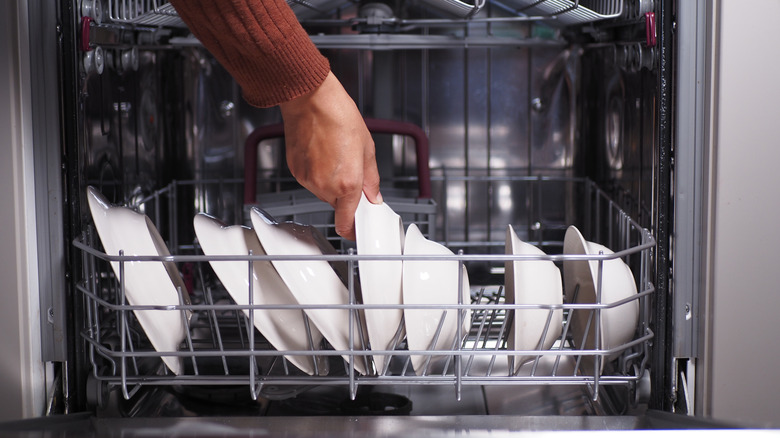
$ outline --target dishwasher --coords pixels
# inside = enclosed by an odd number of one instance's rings
[[[375,140],[384,199],[397,214],[409,245],[412,227],[447,251],[437,255],[367,256],[333,232],[332,209],[298,186],[286,167],[280,114],[277,108],[253,108],[243,101],[236,83],[190,33],[166,0],[64,0],[29,11],[57,42],[44,47],[56,56],[61,143],[47,146],[63,162],[46,184],[57,189],[58,213],[45,221],[47,239],[61,246],[47,255],[64,288],[42,295],[44,357],[53,364],[48,414],[87,414],[91,427],[106,433],[116,427],[155,427],[173,433],[243,431],[340,434],[363,432],[454,431],[548,429],[683,427],[693,414],[686,367],[691,356],[677,339],[680,298],[670,293],[674,164],[672,145],[678,35],[673,28],[682,7],[674,0],[387,0],[378,1],[294,0],[290,5],[360,109]],[[295,222],[317,236],[322,254],[208,253],[193,225],[195,215],[250,230],[258,217]],[[345,296],[340,303],[257,303],[257,266],[311,266],[317,263],[336,273]],[[371,262],[404,267],[441,264],[462,273],[446,300],[435,290],[420,291],[421,302],[367,303],[364,272]],[[104,206],[145,216],[159,236],[156,256],[109,255],[90,210],[93,194]],[[172,301],[161,305],[130,299],[130,274],[139,266],[164,266],[175,283]],[[522,297],[517,284],[541,266],[553,267],[564,283],[553,301]],[[301,321],[297,347],[271,341],[260,328],[265,315],[294,313]],[[176,321],[182,332],[174,346],[160,348],[144,314]],[[404,317],[383,329],[391,335],[386,347],[371,342],[370,315],[400,313]],[[339,348],[314,315],[340,315],[339,325],[349,328]],[[421,347],[412,324],[417,316],[435,320]],[[236,294],[216,267],[231,265],[244,288]],[[521,325],[533,315],[541,330],[529,344]],[[616,265],[629,274],[619,286],[607,272]],[[585,268],[590,285],[568,274]],[[536,248],[532,253],[512,252],[520,244]]]

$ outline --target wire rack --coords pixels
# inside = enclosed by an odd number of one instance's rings
[[[121,23],[157,26],[186,27],[185,25],[172,5],[166,0],[109,0],[108,5],[109,17],[111,21]]]
[[[606,19],[619,17],[623,12],[623,0],[510,0],[509,4],[516,8],[520,12],[530,15],[535,15],[545,17],[554,17],[558,24],[567,25],[573,25],[597,21]]]
[[[309,331],[306,335],[310,349],[276,351],[254,326],[252,310],[298,309],[309,326],[307,312],[321,306],[288,305],[266,306],[254,304],[248,287],[249,305],[239,305],[232,301],[208,263],[215,260],[247,263],[248,277],[254,261],[289,260],[309,260],[313,257],[243,255],[211,257],[203,255],[196,243],[171,245],[171,257],[108,256],[90,226],[73,244],[83,259],[83,275],[76,285],[83,298],[86,320],[81,336],[86,342],[94,377],[108,387],[119,387],[127,399],[145,385],[246,385],[252,397],[281,398],[293,396],[299,388],[320,385],[347,385],[354,398],[359,385],[452,385],[458,398],[464,385],[586,385],[596,399],[604,385],[634,386],[646,375],[652,331],[649,326],[653,290],[650,263],[654,240],[650,232],[625,213],[594,183],[586,179],[535,177],[503,177],[517,184],[529,186],[527,193],[538,193],[548,184],[569,186],[580,203],[576,221],[585,236],[611,246],[614,255],[574,256],[562,254],[561,230],[568,224],[540,216],[532,218],[532,229],[548,256],[519,256],[503,254],[503,247],[472,254],[461,250],[451,256],[362,256],[350,251],[313,258],[347,266],[348,303],[320,307],[324,309],[348,309],[350,326],[361,320],[366,309],[421,309],[443,315],[430,349],[412,350],[408,347],[403,321],[396,329],[393,344],[385,350],[358,349],[336,350],[325,341],[317,344]],[[568,259],[604,261],[618,257],[632,267],[638,294],[616,303],[507,304],[500,268],[508,261],[551,260],[559,265]],[[492,265],[494,284],[473,284],[470,289],[470,300],[461,299],[456,303],[369,305],[360,303],[357,276],[361,260],[448,260],[468,268],[473,263]],[[109,263],[175,263],[183,276],[192,304],[157,306],[127,304],[123,279],[114,274]],[[585,339],[575,339],[570,323],[574,311],[587,312],[592,321],[599,321],[603,312],[623,306],[638,306],[638,323],[629,341],[609,348],[585,348]],[[560,334],[548,349],[510,350],[507,342],[516,310],[537,309],[548,314],[542,339],[546,338],[556,311],[563,313]],[[155,351],[133,313],[146,310],[185,313],[186,338],[176,351]],[[177,202],[168,202],[182,182],[177,182],[136,203],[135,208],[148,214],[169,237],[178,231],[175,223],[164,219],[175,214]],[[308,375],[291,364],[286,356],[308,356],[328,366]],[[436,341],[447,317],[469,322],[465,326],[460,324],[451,343]],[[182,371],[176,376],[163,364],[162,357],[181,359]],[[349,345],[368,345],[365,332],[351,329]],[[382,355],[386,360],[384,369],[374,369],[372,358]],[[412,356],[425,357],[424,365],[413,370]],[[365,375],[354,371],[357,361],[365,365]]]
[[[623,0],[507,0],[498,2],[524,17],[533,20],[543,20],[562,25],[573,25],[619,17],[623,12]],[[159,26],[186,27],[168,0],[109,0],[108,6],[110,19],[115,22]],[[486,6],[487,0],[463,1],[459,0],[421,0],[425,3],[454,17],[471,19]],[[287,0],[289,4],[300,19],[308,19],[324,15],[344,3],[337,0]]]

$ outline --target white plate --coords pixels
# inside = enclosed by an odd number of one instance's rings
[[[602,310],[600,328],[600,350],[607,350],[619,347],[631,340],[636,330],[638,319],[638,300],[633,300],[623,304]],[[592,304],[597,302],[597,286],[599,282],[599,260],[564,260],[564,276],[565,298],[567,302],[579,304]],[[601,290],[601,304],[608,305],[631,297],[637,294],[636,284],[630,268],[619,258],[603,260],[602,266],[603,272]],[[571,331],[575,345],[580,348],[595,349],[595,313],[591,309],[573,310],[571,318]],[[601,244],[586,241],[576,227],[570,226],[567,230],[564,241],[564,254],[583,255],[608,255],[615,253]],[[583,357],[584,373],[590,374],[594,371],[593,356]],[[620,352],[605,357],[606,360],[614,359]],[[602,359],[599,371],[603,370],[606,361]],[[578,284],[579,289],[575,300],[574,293]],[[585,333],[590,318],[590,329]]]
[[[403,260],[403,302],[408,305],[449,305],[458,304],[459,298],[458,284],[460,276],[462,280],[461,296],[463,304],[470,304],[470,289],[467,272],[463,265],[459,277],[458,262],[451,260]],[[446,310],[433,308],[434,309],[404,309],[404,317],[409,350],[448,350],[457,348],[462,339],[457,339],[457,332],[459,311],[455,309]],[[411,224],[407,229],[404,246],[404,255],[454,255],[449,249],[438,243],[426,239],[415,224]],[[428,363],[428,357],[432,362],[442,360],[447,356],[411,355],[412,367],[418,375],[429,374],[432,363]],[[468,308],[463,315],[461,335],[465,336],[468,332],[472,312]],[[437,339],[436,334],[441,323],[441,329]],[[444,314],[444,323],[440,322]]]
[[[254,325],[277,350],[309,350],[318,348],[322,340],[322,334],[311,324],[311,343],[310,345],[302,311],[287,309],[259,309],[254,311]],[[194,218],[193,222],[196,235],[205,255],[209,256],[228,255],[248,255],[250,251],[255,255],[266,255],[252,229],[240,225],[228,226],[207,214],[199,213]],[[252,287],[253,305],[294,305],[298,303],[269,261],[254,261],[253,265],[252,278]],[[234,300],[238,305],[249,305],[249,286],[247,261],[210,261],[210,265]],[[315,374],[315,365],[312,356],[285,356],[290,362],[309,375]],[[327,360],[322,356],[316,356],[316,368],[320,375],[326,375],[328,371]],[[249,310],[244,308],[244,314],[249,315]]]
[[[357,254],[362,255],[384,255],[401,256],[404,234],[401,218],[385,203],[374,205],[362,194],[355,216]],[[363,303],[369,305],[402,304],[402,260],[394,260],[360,261],[358,265]],[[399,309],[365,309],[365,315],[370,345],[373,350],[391,350],[395,348],[396,335],[402,320],[403,310]],[[375,354],[373,357],[377,373],[384,374],[388,356]],[[403,333],[398,338],[402,339]]]
[[[273,265],[282,279],[299,303],[305,305],[344,305],[349,303],[349,292],[328,262],[323,260],[272,260]],[[278,223],[271,217],[254,207],[250,215],[253,226],[262,246],[267,254],[279,256],[323,256],[323,247],[331,247],[324,252],[336,253],[325,238],[313,227],[290,222]],[[361,312],[354,311],[353,340],[351,347],[349,341],[350,309],[318,309],[305,309],[309,318],[336,350],[363,350],[361,339],[361,331],[365,337],[366,328],[358,322],[362,320]],[[355,355],[354,369],[362,374],[369,374],[364,356]],[[349,362],[349,356],[343,356]]]
[[[519,260],[505,262],[505,295],[507,304],[520,304],[561,305],[563,300],[563,290],[560,269],[551,260]],[[549,349],[560,335],[562,327],[562,309],[515,309],[507,347],[511,350],[530,350]],[[519,239],[511,225],[507,226],[506,253],[510,255],[546,255],[540,249]],[[536,356],[515,356],[515,372],[527,360]],[[542,340],[545,330],[547,326],[546,336]]]
[[[106,253],[110,255],[119,255],[119,251],[123,250],[125,256],[170,256],[169,250],[149,217],[125,207],[111,205],[96,188],[87,187],[88,202],[95,225]],[[177,288],[181,291],[183,302],[190,305],[188,292],[176,266],[173,262],[147,261],[124,262],[124,275],[125,295],[129,304],[135,306],[148,305],[166,307],[181,304]],[[185,316],[189,319],[191,312],[178,310],[134,310],[135,315],[156,351],[163,352],[177,351],[185,336]],[[175,356],[163,356],[162,360],[174,374],[179,375],[183,372],[180,358]],[[110,262],[118,280],[120,277],[120,269],[119,262]]]

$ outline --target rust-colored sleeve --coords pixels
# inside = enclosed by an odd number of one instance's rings
[[[253,106],[268,107],[294,99],[318,88],[329,72],[329,63],[313,44],[285,0],[170,0],[172,4],[193,33],[227,70],[241,86],[244,98]]]

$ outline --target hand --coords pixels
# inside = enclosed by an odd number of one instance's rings
[[[356,105],[335,76],[330,72],[320,87],[310,93],[280,105],[284,123],[287,162],[290,170],[299,183],[335,209],[335,230],[342,237],[355,241],[354,215],[363,191],[371,203],[382,203],[373,140]]]

